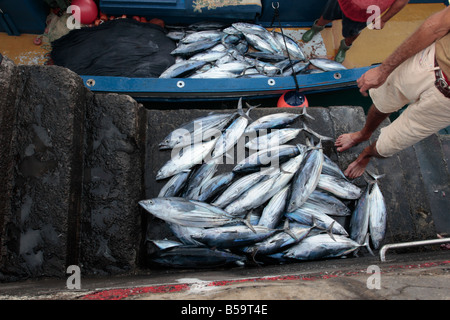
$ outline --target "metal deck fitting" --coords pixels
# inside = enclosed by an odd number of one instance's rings
[[[394,248],[401,248],[415,246],[424,245],[441,244],[445,243],[450,242],[450,238],[441,238],[443,239],[426,240],[409,242],[392,244],[384,245],[380,250],[380,258],[382,262],[386,262],[385,255],[387,250]]]

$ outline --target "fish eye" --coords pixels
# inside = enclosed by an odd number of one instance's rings
[[[149,200],[149,204],[152,205],[154,205],[154,201],[153,200]]]
[[[167,139],[166,138],[165,143],[169,143],[169,140]]]

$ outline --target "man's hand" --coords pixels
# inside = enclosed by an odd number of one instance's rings
[[[380,66],[370,69],[361,76],[357,81],[357,83],[361,93],[365,96],[368,96],[367,91],[372,88],[377,88],[383,84],[386,80],[388,76],[389,75],[385,73]]]

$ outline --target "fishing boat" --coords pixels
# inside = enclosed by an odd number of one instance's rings
[[[241,97],[265,98],[278,97],[284,92],[295,89],[307,95],[319,93],[342,92],[356,87],[356,80],[370,68],[381,62],[428,16],[448,5],[448,1],[425,1],[413,0],[381,30],[373,30],[365,29],[349,51],[344,62],[345,70],[290,76],[271,76],[256,78],[231,78],[209,79],[175,78],[168,79],[118,76],[102,76],[90,74],[79,74],[88,88],[94,92],[112,92],[130,95],[137,100],[146,101],[163,101],[214,100],[235,99]],[[227,23],[243,21],[260,25],[270,30],[281,31],[296,41],[304,50],[308,58],[315,57],[334,59],[341,39],[341,21],[335,21],[313,39],[311,43],[305,44],[301,39],[303,34],[321,14],[327,0],[303,1],[284,0],[280,1],[255,0],[249,1],[194,1],[190,0],[136,1],[98,0],[98,10],[103,14],[114,16],[156,18],[163,20],[166,26],[181,26],[204,21],[216,21]],[[23,59],[23,51],[28,53],[31,63],[42,63],[44,54],[49,54],[41,47],[34,46],[29,38],[7,36],[4,23],[2,28],[0,52],[12,59]],[[37,31],[31,28],[31,33],[43,33],[43,9],[39,7],[41,19]],[[18,17],[15,22],[19,33],[24,22]],[[25,18],[27,9],[25,4],[20,16]],[[37,10],[35,6],[29,6],[28,11]],[[25,26],[25,33],[30,30],[30,26]],[[15,52],[9,48],[19,48]],[[20,64],[24,60],[15,60]],[[33,1],[20,0],[29,3]],[[14,18],[14,11],[10,15]]]

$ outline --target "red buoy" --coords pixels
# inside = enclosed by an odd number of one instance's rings
[[[80,9],[80,21],[78,21],[82,24],[90,24],[94,22],[98,16],[98,9],[96,3],[92,0],[72,0],[71,5],[78,6]],[[75,19],[77,19],[77,15],[74,15]]]
[[[297,107],[308,107],[308,102],[305,95],[295,90],[290,90],[292,91],[286,91],[279,99],[277,103],[277,107],[290,107],[288,108]]]

